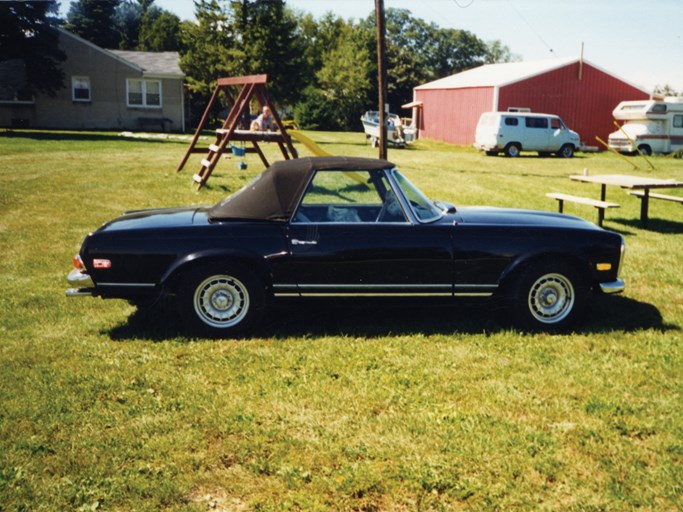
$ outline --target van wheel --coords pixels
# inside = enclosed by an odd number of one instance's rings
[[[652,155],[652,150],[650,146],[648,145],[642,145],[638,146],[638,148],[641,153],[646,156],[648,156]]]
[[[559,156],[563,158],[572,158],[574,155],[574,146],[570,144],[564,144],[560,150],[557,154]]]
[[[517,143],[510,143],[505,146],[504,152],[505,156],[510,157],[517,157],[520,155],[521,149],[520,145]]]

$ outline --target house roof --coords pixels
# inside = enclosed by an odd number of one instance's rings
[[[143,73],[143,76],[158,78],[184,78],[184,74],[179,66],[179,54],[176,52],[149,52],[127,51],[104,49],[60,27],[56,28],[61,35],[71,38],[109,57],[125,64],[135,70]]]
[[[417,90],[438,89],[452,89],[474,87],[499,87],[517,82],[557,69],[561,68],[578,61],[577,57],[576,58],[551,59],[536,61],[517,62],[485,65],[430,82],[416,87]]]
[[[106,50],[109,52],[135,65],[141,69],[145,75],[152,76],[175,77],[183,77],[184,75],[179,65],[179,54],[176,52],[150,52],[136,51]]]

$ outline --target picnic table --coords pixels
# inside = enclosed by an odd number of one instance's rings
[[[600,184],[601,188],[600,200],[605,202],[607,186],[615,186],[626,189],[642,191],[640,221],[642,227],[647,229],[648,221],[648,213],[650,189],[677,188],[683,187],[683,181],[677,181],[674,179],[666,179],[638,176],[615,174],[597,174],[595,175],[571,175],[570,179],[576,181]]]

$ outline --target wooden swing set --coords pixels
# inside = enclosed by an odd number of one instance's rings
[[[267,74],[219,78],[213,93],[194,135],[190,145],[178,167],[177,172],[181,171],[187,162],[191,153],[206,153],[199,170],[193,177],[200,190],[205,185],[225,150],[232,151],[232,142],[251,142],[252,148],[243,148],[248,153],[257,153],[266,168],[270,165],[258,144],[264,142],[273,142],[277,143],[285,159],[298,158],[297,152],[275,108],[270,104],[266,90]],[[230,108],[229,112],[221,128],[217,129],[214,142],[208,148],[196,148],[197,142],[214,106],[221,98],[221,91]],[[271,111],[277,131],[249,131],[250,102],[255,97],[261,109],[267,106]],[[234,99],[231,94],[231,90],[242,86]]]

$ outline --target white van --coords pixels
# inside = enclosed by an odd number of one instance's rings
[[[611,149],[624,153],[633,154],[637,150],[646,155],[650,155],[654,153],[670,153],[683,148],[683,97],[667,97],[661,100],[623,101],[613,110],[613,115],[616,120],[625,121],[621,129],[609,134],[608,144]]]
[[[537,151],[539,155],[544,156],[554,153],[565,158],[571,158],[580,146],[580,138],[578,134],[567,127],[559,116],[548,114],[524,112],[485,112],[481,116],[476,129],[474,146],[479,150],[483,150],[490,156],[503,152],[508,157],[518,157],[521,151]]]

